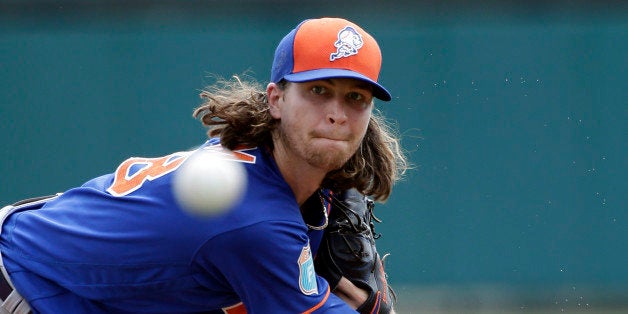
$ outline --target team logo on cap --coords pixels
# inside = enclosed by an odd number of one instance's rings
[[[339,31],[337,41],[333,44],[337,48],[335,52],[330,54],[330,62],[340,58],[347,57],[357,54],[359,49],[363,47],[363,41],[362,37],[352,26],[347,26]]]

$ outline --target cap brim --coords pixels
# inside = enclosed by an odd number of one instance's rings
[[[384,101],[391,101],[391,94],[381,85],[367,77],[359,73],[353,71],[341,69],[317,69],[315,70],[306,71],[285,75],[283,78],[291,82],[304,82],[323,79],[336,78],[353,78],[368,82],[373,88],[373,96]]]

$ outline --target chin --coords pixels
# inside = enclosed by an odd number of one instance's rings
[[[349,151],[345,145],[344,147],[340,149],[336,147],[332,149],[310,149],[310,151],[307,155],[307,159],[310,164],[318,168],[324,169],[327,172],[339,169],[346,163],[353,154],[354,153],[349,153]]]
[[[330,158],[320,158],[313,157],[315,158],[310,158],[309,162],[311,165],[323,170],[326,172],[330,172],[339,169],[346,163],[347,159],[343,158],[332,159]]]

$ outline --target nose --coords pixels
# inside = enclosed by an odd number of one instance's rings
[[[339,100],[341,99],[334,98],[334,100],[329,102],[327,110],[327,120],[332,124],[344,124],[348,119],[345,111],[344,100]]]

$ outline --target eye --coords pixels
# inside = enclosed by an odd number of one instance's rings
[[[313,86],[311,89],[312,93],[319,95],[323,94],[327,91],[325,87],[317,85],[318,86]]]
[[[347,94],[347,98],[352,101],[363,101],[365,98],[363,94],[356,92],[351,92]]]

